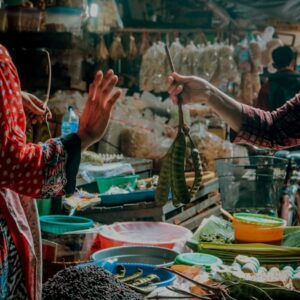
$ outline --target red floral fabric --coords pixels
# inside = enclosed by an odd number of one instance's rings
[[[22,269],[29,299],[39,300],[41,296],[41,273],[39,235],[37,214],[33,206],[32,198],[43,198],[61,195],[67,182],[66,175],[67,154],[61,139],[53,139],[43,144],[27,144],[25,135],[26,121],[22,100],[20,83],[17,71],[6,49],[0,45],[0,211],[8,225],[9,230],[22,262]]]

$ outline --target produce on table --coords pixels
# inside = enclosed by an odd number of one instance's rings
[[[127,285],[133,290],[141,294],[147,295],[153,291],[157,288],[157,284],[162,282],[160,276],[154,273],[144,273],[143,269],[142,269],[138,267],[137,268],[132,270],[133,269],[126,270],[126,267],[123,265],[117,265],[116,272],[117,273],[113,276],[116,278]],[[126,277],[126,273],[128,274]]]
[[[123,155],[124,154],[111,154],[101,153],[97,153],[90,151],[86,151],[88,150],[81,152],[81,163],[85,163],[83,162],[90,163],[99,165],[103,165],[104,163],[108,163],[117,162],[121,161],[125,159]]]
[[[148,299],[190,299],[188,298],[196,299],[215,300],[219,299],[242,300],[256,299],[275,300],[279,300],[300,299],[300,293],[289,289],[271,284],[251,281],[237,278],[229,272],[220,272],[213,275],[213,281],[209,282],[209,284],[200,282],[172,269],[166,269],[185,279],[193,285],[188,288],[172,287],[168,287],[167,290],[178,293],[176,297],[173,293],[171,297],[160,293],[147,298]]]
[[[109,299],[114,300],[142,300],[143,296],[140,295],[132,290],[125,284],[111,275],[100,267],[92,266],[88,266],[80,268],[76,267],[67,268],[58,272],[55,276],[47,281],[43,286],[42,300],[66,300],[68,299],[73,300],[96,300],[105,300]]]
[[[217,256],[225,262],[232,263],[237,255],[240,254],[250,256],[255,256],[261,263],[266,264],[288,264],[299,263],[300,259],[300,248],[280,246],[265,244],[254,243],[250,244],[227,244],[205,243],[199,243],[198,248],[199,252],[201,252]]]
[[[283,242],[282,244],[287,247],[300,247],[300,230],[297,230],[299,231],[288,233],[289,234],[284,234]]]
[[[137,271],[131,275],[123,278],[119,280],[125,283],[130,283],[134,282],[134,281],[142,276],[143,272],[143,270],[141,269],[137,269]]]
[[[294,272],[287,272],[285,269],[281,270],[277,267],[273,267],[268,270],[262,266],[258,268],[249,262],[240,267],[241,268],[236,267],[237,262],[230,266],[226,265],[216,266],[213,267],[213,273],[222,273],[231,274],[234,278],[239,279],[252,281],[257,282],[269,283],[281,286],[284,286],[288,288],[293,289],[291,285],[291,281]],[[249,264],[252,267],[248,267]]]
[[[258,271],[258,270],[255,264],[254,264],[250,262],[248,263],[247,263],[243,266],[241,271],[245,273],[254,273]]]
[[[120,280],[125,277],[126,271],[125,267],[122,265],[118,265],[116,269],[116,275],[115,273],[114,277]]]
[[[297,273],[293,276],[292,281],[293,285],[295,288],[300,290],[300,272]]]
[[[232,243],[234,239],[233,227],[232,226],[231,222],[229,222],[225,220],[215,216],[210,216],[209,218],[205,218],[195,233],[194,236],[199,242],[203,242],[222,243],[220,244],[227,243]]]
[[[160,173],[158,186],[156,192],[155,200],[158,205],[163,205],[168,201],[170,190],[172,191],[173,203],[175,206],[181,203],[189,203],[191,198],[197,193],[201,185],[203,172],[201,160],[199,152],[197,148],[194,144],[189,133],[189,128],[185,125],[183,117],[181,99],[178,104],[179,116],[179,123],[177,135],[174,141],[166,155],[163,159],[162,165]],[[191,151],[191,156],[195,174],[194,182],[190,190],[187,187],[185,175],[185,157],[187,146],[186,137],[188,138]],[[174,71],[173,63],[172,63],[168,48],[166,47],[167,55],[172,71]]]

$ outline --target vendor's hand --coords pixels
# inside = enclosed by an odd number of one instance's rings
[[[183,99],[183,104],[192,103],[198,103],[202,102],[206,103],[210,96],[217,89],[207,81],[201,78],[194,76],[183,76],[178,74],[174,72],[168,77],[168,81],[169,85],[168,90],[170,96],[174,103],[178,103],[178,94],[180,94]]]
[[[109,70],[104,77],[102,72],[98,71],[92,84],[90,85],[88,98],[84,109],[80,119],[80,127],[78,133],[77,133],[81,139],[82,149],[85,149],[101,139],[107,127],[111,114],[112,109],[121,94],[120,90],[112,94],[113,89],[118,81],[118,77],[114,74],[112,70]]]
[[[31,120],[32,124],[41,123],[44,121],[46,114],[49,120],[52,116],[51,113],[49,109],[44,107],[44,103],[39,99],[35,96],[29,93],[22,91],[21,93],[24,110],[29,119]]]

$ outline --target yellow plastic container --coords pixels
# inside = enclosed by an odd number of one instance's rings
[[[261,243],[280,244],[283,238],[283,234],[284,220],[277,218],[259,214],[238,213],[234,215],[233,223],[235,239],[237,242],[248,243]]]

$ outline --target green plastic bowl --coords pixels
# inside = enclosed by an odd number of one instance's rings
[[[234,218],[241,222],[247,223],[249,224],[265,226],[274,227],[283,226],[284,224],[284,220],[280,218],[270,216],[261,214],[245,213],[235,213],[234,216]]]
[[[40,217],[41,231],[56,234],[62,234],[66,232],[88,229],[92,227],[94,223],[93,220],[87,218],[71,216],[61,215],[50,215],[46,216],[42,216]]]
[[[176,257],[175,264],[194,265],[196,265],[204,268],[206,271],[210,271],[212,266],[218,265],[222,265],[223,261],[217,257],[212,255],[201,253],[184,253]]]
[[[98,189],[100,193],[104,193],[109,190],[112,186],[116,186],[124,189],[129,185],[134,191],[136,188],[138,176],[139,175],[131,175],[127,176],[123,176],[103,177],[99,177],[96,179],[98,187]]]

